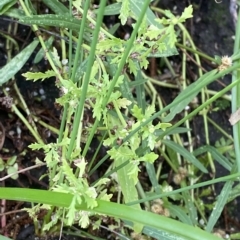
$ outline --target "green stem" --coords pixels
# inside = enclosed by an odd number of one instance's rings
[[[240,122],[238,121],[233,127],[234,146],[237,164],[238,172],[240,172]],[[231,100],[232,106],[232,113],[235,113],[240,106],[240,97],[239,99],[240,93],[240,84],[237,85],[237,86],[232,89],[232,102]],[[240,11],[239,11],[237,24],[236,29],[236,33],[234,45],[234,55],[238,53],[236,52],[239,52],[240,40]],[[239,71],[234,71],[232,77],[232,82],[235,82],[237,78],[238,79],[240,78],[240,74]],[[239,60],[234,62],[234,66],[238,65],[240,62]]]
[[[95,28],[91,45],[91,50],[89,54],[88,63],[84,80],[82,86],[82,92],[81,97],[79,101],[77,112],[74,118],[73,129],[69,146],[67,153],[67,158],[70,159],[71,154],[75,145],[76,137],[78,133],[79,124],[83,111],[84,105],[86,98],[88,86],[90,79],[92,66],[93,66],[95,55],[96,46],[98,42],[98,38],[100,29],[101,26],[104,13],[105,6],[106,4],[106,0],[102,0],[100,4]]]

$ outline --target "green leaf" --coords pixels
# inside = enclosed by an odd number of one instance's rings
[[[48,6],[52,11],[58,14],[67,14],[69,13],[69,9],[66,7],[60,2],[56,0],[50,0],[52,1],[46,0],[42,0],[44,4]]]
[[[168,218],[146,211],[135,209],[125,205],[101,200],[97,200],[98,204],[97,208],[91,209],[87,209],[87,205],[83,200],[81,204],[77,204],[75,207],[78,211],[81,210],[99,214],[103,214],[108,216],[112,216],[116,218],[123,219],[127,220],[131,222],[137,222],[146,226],[159,230],[163,231],[166,235],[173,234],[177,235],[180,240],[180,236],[181,237],[186,240],[219,240],[219,238],[199,228],[187,225],[175,220]],[[40,190],[21,188],[8,188],[0,188],[0,193],[1,199],[5,199],[38,203],[42,203],[64,208],[68,208],[72,201],[73,195],[64,193],[52,192],[53,191]]]
[[[13,240],[9,238],[2,235],[0,235],[0,240]]]
[[[192,12],[193,14],[193,9],[192,5],[189,5],[188,7],[184,9],[184,11],[178,21],[180,22],[184,22],[186,19],[191,18],[193,17]]]
[[[105,7],[104,11],[104,15],[107,16],[118,15],[120,12],[122,3],[121,5],[120,1],[119,3],[114,3],[109,5]]]
[[[0,172],[4,170],[5,167],[5,163],[1,157],[0,159]]]
[[[2,15],[15,4],[16,4],[17,0],[1,0],[0,5],[0,15]]]
[[[212,81],[214,80],[214,76],[217,72],[219,70],[213,70],[205,74],[201,77],[195,82],[190,85],[186,88],[175,98],[171,104],[175,104],[174,105],[170,110],[170,113],[165,117],[162,119],[164,123],[165,122],[169,122],[174,118],[176,114],[180,113],[196,96],[201,90],[204,87]]]
[[[45,14],[47,15],[27,16],[22,18],[21,17],[19,21],[24,23],[31,24],[31,25],[34,24],[41,26],[53,26],[63,28],[67,28],[72,30],[79,31],[81,23],[81,20],[75,18],[68,15],[63,15]]]
[[[170,213],[171,216],[179,218],[180,221],[189,225],[192,225],[192,223],[189,217],[183,210],[184,209],[180,207],[175,205],[169,204],[168,205],[167,203],[166,208],[169,209]]]
[[[36,64],[40,62],[43,58],[45,56],[45,52],[43,48],[41,48],[36,55],[33,61],[34,64]],[[47,41],[45,41],[46,48],[49,49],[51,47],[54,40],[54,37],[52,36],[48,38]]]
[[[130,8],[133,13],[135,17],[135,19],[140,15],[142,7],[144,3],[144,0],[131,0],[130,3]],[[148,8],[146,14],[146,18],[148,25],[153,25],[160,29],[164,28],[163,27],[161,24],[155,21],[156,17],[155,15],[150,8]],[[166,50],[161,53],[161,56],[164,57],[170,56],[178,54],[178,53],[175,47],[170,47],[166,39],[164,42],[167,48]]]
[[[127,105],[128,107],[131,103],[132,102],[125,98],[120,98],[116,100],[115,100],[118,107],[119,108],[127,108]]]
[[[133,199],[138,200],[138,193],[135,186],[136,182],[134,182],[134,179],[130,176],[129,175],[129,167],[132,167],[131,166],[130,162],[128,164],[117,171],[118,181],[119,184],[124,197],[124,203],[131,202]],[[133,159],[135,154],[135,153],[130,150],[127,146],[122,146],[117,149],[113,148],[110,150],[108,152],[112,159],[114,159],[116,167],[120,166],[125,162]],[[140,204],[138,204],[133,206],[133,208],[140,210],[141,209]],[[137,174],[136,172],[132,174],[131,172],[132,176]],[[141,226],[136,225],[141,229],[143,227]],[[135,169],[135,171],[139,170]]]
[[[0,86],[5,83],[13,77],[18,71],[22,69],[22,68],[29,58],[35,49],[38,44],[38,41],[34,41],[30,44],[17,55],[8,63],[2,68],[0,70]]]
[[[190,162],[196,167],[200,170],[205,173],[208,173],[208,171],[202,164],[199,160],[195,158],[193,154],[192,154],[184,148],[178,144],[172,141],[168,140],[162,140],[163,144],[167,145],[168,147],[172,149],[176,152],[177,152],[181,155],[187,160]]]
[[[231,191],[228,198],[227,202],[229,202],[235,199],[239,196],[240,196],[240,184],[239,184],[235,186]]]
[[[142,109],[140,108],[136,105],[134,105],[131,111],[132,111],[132,115],[138,119],[140,121],[143,119],[144,115],[142,113]]]
[[[205,153],[210,152],[213,158],[226,169],[230,171],[231,171],[232,167],[232,163],[215,148],[211,146],[206,145],[208,146],[203,146],[197,149],[192,153],[196,156],[197,156],[201,154],[207,152]]]
[[[18,172],[17,174],[18,168],[18,164],[16,163],[12,166],[7,167],[7,174],[13,174],[14,173],[13,177],[12,175],[11,178],[15,180],[18,178]]]
[[[126,24],[127,20],[130,15],[130,13],[129,0],[122,0],[122,3],[119,17],[121,21],[121,24],[124,25]]]
[[[44,73],[40,72],[28,72],[21,75],[27,78],[25,79],[27,80],[33,80],[34,82],[40,79],[42,81],[47,78],[53,77],[57,75],[56,74],[53,70],[49,70]]]
[[[148,153],[144,155],[144,156],[140,158],[140,161],[145,161],[146,162],[153,163],[158,157],[158,155],[153,152],[149,153]]]
[[[217,201],[214,207],[209,219],[206,227],[206,231],[210,232],[214,229],[213,228],[218,220],[227,202],[227,200],[231,192],[234,181],[233,181],[229,180],[231,181],[226,182],[223,187],[221,192],[220,195],[218,195]]]
[[[4,15],[14,18],[17,18],[18,19],[25,16],[25,14],[23,10],[21,9],[11,8],[6,12],[5,11]]]
[[[17,160],[17,156],[15,156],[17,155],[13,156],[7,160],[7,164],[8,166],[12,166],[16,161]]]

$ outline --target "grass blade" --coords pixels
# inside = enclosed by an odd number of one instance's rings
[[[203,146],[197,149],[193,152],[194,156],[197,156],[203,153],[205,153],[210,152],[213,158],[226,169],[230,171],[231,171],[233,165],[232,164],[228,159],[224,156],[215,148],[211,146]]]
[[[181,155],[187,160],[190,162],[196,167],[200,170],[205,173],[208,173],[207,169],[206,169],[198,159],[196,159],[194,155],[193,155],[184,148],[178,144],[172,141],[168,140],[162,140],[162,142],[170,148],[177,152]]]
[[[226,182],[222,190],[220,195],[218,197],[215,207],[214,207],[208,222],[206,227],[206,231],[210,232],[214,229],[213,228],[221,214],[223,209],[224,208],[232,189],[233,181],[230,181]]]
[[[88,209],[86,202],[82,201],[82,204],[78,204],[75,206],[77,210],[83,210],[116,217],[117,218],[124,219],[133,222],[139,222],[139,223],[152,228],[164,231],[164,232],[177,235],[180,239],[203,240],[219,240],[219,238],[213,235],[198,228],[184,224],[178,221],[145,211],[135,209],[125,205],[109,202],[101,200],[98,200],[98,206],[93,209]],[[29,189],[19,188],[0,188],[0,193],[1,199],[5,199],[21,201],[41,203],[49,204],[53,206],[64,207],[68,208],[70,206],[73,196],[70,194],[40,190]]]
[[[46,4],[51,10],[57,14],[68,14],[69,12],[68,8],[67,8],[60,2],[56,0],[50,0],[52,1],[47,0],[43,0],[44,4]]]

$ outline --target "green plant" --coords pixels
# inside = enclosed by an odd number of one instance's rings
[[[17,179],[18,177],[17,170],[18,172],[18,164],[16,162],[17,156],[14,156],[10,158],[6,161],[4,161],[1,157],[0,160],[0,172],[4,170],[8,170],[7,171],[8,176],[10,174],[14,174],[14,175],[11,176],[12,179]],[[17,173],[15,174],[13,173]]]
[[[149,5],[150,1],[125,0],[106,6],[106,0],[102,0],[97,10],[90,9],[90,0],[69,2],[68,7],[56,0],[42,2],[55,13],[38,16],[36,6],[30,1],[19,0],[21,10],[14,8],[15,1],[10,0],[1,4],[1,14],[17,18],[20,22],[32,25],[33,31],[39,31],[39,26],[46,28],[50,26],[59,27],[61,36],[69,38],[68,47],[64,37],[61,41],[60,50],[54,44],[52,37],[45,41],[41,34],[37,34],[38,40],[35,40],[0,70],[0,85],[8,82],[22,67],[40,43],[41,47],[34,61],[36,62],[45,55],[52,69],[45,72],[27,72],[22,75],[27,79],[35,81],[55,77],[57,87],[61,92],[61,96],[55,101],[62,106],[61,123],[59,130],[41,121],[24,107],[26,115],[34,120],[29,123],[19,109],[18,103],[12,104],[11,109],[24,123],[37,141],[29,146],[32,150],[41,150],[45,153],[44,161],[47,165],[49,177],[49,191],[4,188],[0,188],[0,197],[8,199],[26,201],[38,204],[27,210],[34,220],[37,233],[60,231],[61,226],[72,226],[75,222],[85,229],[93,220],[98,224],[103,214],[127,221],[123,223],[138,233],[142,232],[159,239],[217,239],[211,233],[230,195],[234,181],[239,176],[240,162],[236,166],[225,157],[220,149],[207,145],[193,150],[189,121],[195,114],[202,114],[207,134],[207,113],[210,105],[227,92],[239,85],[240,78],[236,78],[232,83],[210,98],[205,99],[204,89],[215,80],[235,71],[240,67],[238,49],[230,59],[234,64],[227,64],[222,58],[217,68],[204,74],[200,71],[198,80],[189,85],[185,82],[180,93],[170,104],[163,106],[161,99],[156,97],[156,92],[148,77],[144,76],[143,69],[147,69],[149,57],[165,57],[177,54],[176,48],[178,36],[174,28],[181,29],[185,47],[186,37],[192,44],[191,51],[195,52],[196,58],[200,65],[199,55],[188,33],[182,23],[192,16],[192,6],[187,7],[180,17],[176,17],[169,11],[160,11],[166,16],[157,20]],[[207,219],[199,202],[194,199],[193,189],[224,181],[224,187],[212,210],[211,216]],[[122,24],[126,23],[128,17],[135,19],[136,23],[132,24],[133,30],[129,39],[125,40],[117,38],[111,33],[114,29],[102,28],[103,15],[118,14]],[[161,172],[161,164],[156,168],[154,162],[159,159],[159,154],[163,157],[174,173],[174,183],[181,188],[172,191],[172,186],[166,183],[160,185],[159,178],[167,179]],[[215,173],[213,158],[230,172],[229,176],[198,183],[203,175],[209,172],[208,167]],[[58,135],[55,143],[45,143],[38,132],[37,124],[44,126]],[[88,180],[109,158],[112,160],[104,174],[95,181]],[[201,91],[202,102],[189,114],[185,109]],[[150,185],[148,191],[144,191],[143,183],[140,181],[139,174],[145,167]],[[116,185],[117,203],[111,202],[112,194],[108,192],[110,182]],[[48,210],[40,230],[37,219],[41,208]],[[89,157],[90,146],[94,138],[100,143],[93,157]],[[102,146],[107,147],[107,153],[96,163],[96,156]],[[189,150],[185,148],[180,138],[180,134],[186,134],[190,144]],[[204,220],[205,231],[199,229],[198,212]],[[159,216],[148,211],[154,211],[159,214],[169,215],[176,220]],[[180,113],[180,121],[169,123]],[[146,101],[146,93],[151,97],[151,103]],[[86,122],[89,112],[93,121]],[[161,206],[155,206],[161,197]],[[24,100],[19,97],[22,105],[26,106]],[[4,90],[5,95],[10,97],[8,92]],[[139,203],[144,203],[145,210]],[[78,14],[74,16],[72,10]],[[187,124],[182,128],[178,126]]]

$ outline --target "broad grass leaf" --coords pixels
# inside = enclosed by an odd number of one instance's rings
[[[8,63],[2,68],[0,70],[0,86],[2,85],[12,78],[18,71],[22,69],[22,68],[29,58],[35,49],[38,44],[38,40],[34,41],[30,44],[17,55]]]
[[[162,143],[166,145],[170,148],[177,152],[181,155],[187,160],[200,170],[205,173],[208,173],[208,171],[196,157],[195,159],[195,156],[184,148],[178,144],[172,141],[168,140],[162,140]]]

